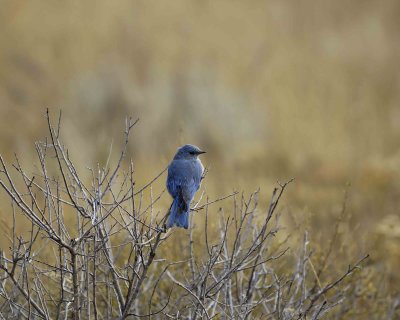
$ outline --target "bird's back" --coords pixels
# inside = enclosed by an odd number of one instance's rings
[[[192,159],[188,160],[184,159],[178,159],[172,161],[168,169],[167,188],[172,197],[175,197],[181,192],[185,193],[188,197],[192,198],[197,190],[199,189],[204,168],[200,160],[198,159]]]

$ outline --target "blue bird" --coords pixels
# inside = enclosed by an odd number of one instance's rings
[[[204,170],[204,168],[198,156],[206,152],[193,145],[188,144],[179,148],[168,168],[168,176],[166,184],[168,190],[173,199],[170,215],[167,224],[167,229],[175,226],[187,229],[189,225],[190,204],[194,197],[200,186]]]

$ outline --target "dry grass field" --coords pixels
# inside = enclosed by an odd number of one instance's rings
[[[152,317],[192,317],[205,318],[214,310],[218,319],[246,317],[280,319],[400,319],[400,93],[400,3],[394,0],[342,1],[323,0],[287,1],[115,1],[93,0],[69,2],[2,0],[0,13],[0,152],[15,180],[18,173],[12,166],[17,160],[29,176],[40,174],[40,162],[36,155],[35,142],[50,139],[45,115],[48,108],[56,128],[59,110],[63,113],[60,138],[84,183],[92,187],[92,168],[117,165],[123,143],[126,117],[140,118],[132,131],[120,172],[129,172],[132,158],[135,187],[140,189],[165,169],[179,145],[192,142],[208,152],[202,158],[209,171],[198,195],[199,205],[238,192],[235,196],[209,205],[207,223],[204,210],[194,213],[192,232],[176,230],[168,234],[158,249],[157,257],[169,262],[195,258],[200,264],[194,273],[191,265],[176,265],[161,279],[153,302],[149,302],[149,291],[145,291],[132,306],[139,314],[147,314],[161,306],[171,288],[178,288],[171,296],[176,306],[194,303],[199,309],[182,310],[182,315],[168,308]],[[277,277],[267,277],[254,285],[283,283],[288,279],[303,279],[300,286],[304,295],[284,293],[293,306],[264,305],[248,315],[229,308],[189,296],[179,301],[179,285],[193,283],[193,274],[201,274],[201,261],[208,254],[203,244],[205,226],[211,243],[220,242],[224,221],[256,191],[257,204],[251,224],[262,227],[273,189],[291,178],[296,178],[285,189],[268,230],[280,229],[271,242],[265,243],[269,257],[289,247],[283,256],[264,265]],[[32,225],[18,212],[14,228],[12,202],[4,190],[0,194],[0,244],[6,258],[11,256],[12,234],[28,235]],[[313,309],[310,315],[301,314],[319,291],[333,283],[368,253],[368,258],[323,297],[331,308]],[[140,195],[140,203],[151,204],[164,189],[165,173]],[[154,213],[167,211],[171,200],[164,192],[150,208]],[[65,209],[66,224],[73,235],[77,213],[73,208]],[[225,250],[234,252],[234,225]],[[49,166],[49,174],[60,177],[55,163]],[[118,268],[130,258],[121,253]],[[116,317],[112,310],[97,317]],[[307,276],[300,277],[301,266],[308,270]],[[160,275],[162,267],[154,267],[154,274]],[[42,251],[42,259],[55,253]],[[81,316],[96,317],[87,310]],[[196,246],[193,254],[190,244],[193,239]],[[2,304],[0,313],[10,312]],[[248,279],[247,268],[240,277]],[[3,304],[6,287],[1,288]],[[0,180],[6,181],[2,170]]]

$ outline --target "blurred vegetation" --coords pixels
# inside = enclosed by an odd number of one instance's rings
[[[267,199],[276,180],[296,177],[296,181],[286,194],[283,216],[289,232],[295,228],[309,229],[311,239],[326,249],[338,225],[334,257],[339,265],[346,265],[350,257],[363,252],[371,253],[369,272],[375,282],[382,277],[380,291],[388,302],[399,294],[400,232],[400,50],[399,25],[400,3],[394,0],[368,1],[216,1],[79,1],[57,2],[46,0],[38,1],[2,0],[0,19],[0,153],[10,162],[16,152],[24,164],[32,164],[34,150],[32,143],[45,135],[44,107],[63,112],[63,137],[73,157],[83,171],[97,162],[106,162],[111,145],[118,151],[125,115],[141,118],[130,143],[130,153],[134,159],[138,183],[147,181],[165,167],[179,145],[192,142],[208,151],[203,162],[211,168],[204,186],[210,195],[220,196],[233,189],[249,193],[261,186],[261,199]],[[8,228],[9,204],[0,206],[2,225]],[[347,190],[346,215],[342,215],[343,190]],[[161,203],[167,207],[169,199]]]

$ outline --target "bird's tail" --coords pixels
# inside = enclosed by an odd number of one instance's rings
[[[189,223],[189,215],[190,207],[185,205],[181,203],[182,199],[179,198],[181,197],[176,197],[173,202],[172,205],[170,215],[167,224],[167,228],[171,228],[175,225],[182,228],[188,229]]]

